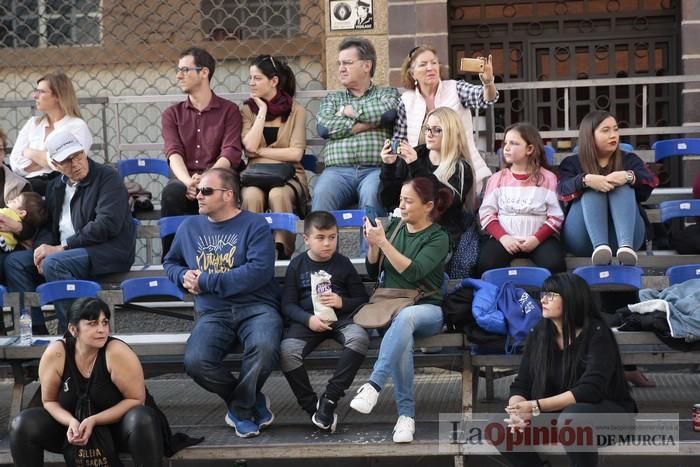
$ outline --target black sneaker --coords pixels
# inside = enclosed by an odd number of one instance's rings
[[[329,399],[324,395],[318,403],[316,411],[312,417],[312,423],[320,429],[334,433],[336,429],[338,416],[334,413],[337,403]]]

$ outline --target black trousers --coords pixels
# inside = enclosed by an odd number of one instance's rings
[[[66,439],[67,427],[60,424],[43,407],[27,408],[12,420],[10,431],[10,445],[15,467],[40,467],[44,465],[44,450],[58,453],[62,453],[64,443]],[[109,426],[116,447],[119,451],[131,454],[135,466],[161,466],[164,454],[162,433],[157,416],[153,410],[144,406],[138,406],[129,410],[119,422]]]
[[[161,197],[161,217],[188,215],[195,215],[199,213],[198,203],[196,199],[192,200],[186,198],[187,186],[177,179],[171,179],[162,190]],[[174,239],[174,234],[162,237],[162,260],[171,247]]]
[[[525,253],[514,255],[509,254],[497,239],[490,237],[481,243],[477,268],[478,278],[486,271],[492,269],[507,267],[514,258],[528,258],[538,266],[549,270],[553,273],[562,272],[566,271],[565,253],[561,244],[557,238],[553,237],[549,237],[530,253]]]
[[[605,400],[598,403],[577,403],[565,408],[559,415],[559,420],[566,419],[573,419],[575,424],[577,414],[583,415],[598,414],[625,414],[627,419],[623,420],[617,419],[617,422],[621,425],[628,424],[633,427],[635,413],[626,413],[625,409],[613,401]],[[502,451],[501,448],[506,446],[501,445],[496,447],[498,448],[502,456],[508,463],[514,467],[540,467],[545,465],[537,452],[524,452]],[[576,450],[576,445],[571,448],[566,450],[566,454],[572,467],[597,467],[598,463],[598,452]],[[564,422],[557,424],[564,427]]]
[[[324,395],[335,403],[344,396],[345,392],[350,386],[366,355],[369,341],[369,337],[366,330],[349,320],[334,322],[332,331],[320,332],[315,332],[294,321],[287,330],[281,344],[280,351],[281,366],[284,374],[300,406],[311,415],[316,411],[317,396],[312,387],[306,370],[303,365],[304,358],[326,339],[331,338],[343,345],[343,349],[337,362],[335,370],[326,387]]]

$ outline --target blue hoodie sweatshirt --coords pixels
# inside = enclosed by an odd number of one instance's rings
[[[230,220],[219,222],[213,222],[203,215],[193,216],[182,223],[178,229],[172,246],[165,258],[163,264],[170,280],[182,288],[183,278],[187,270],[201,270],[198,283],[202,293],[194,296],[196,308],[199,314],[216,311],[230,311],[232,306],[242,306],[265,303],[279,309],[280,288],[274,277],[275,247],[270,229],[263,216],[246,211],[242,211]]]

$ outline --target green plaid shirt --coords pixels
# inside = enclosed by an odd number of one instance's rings
[[[354,166],[359,165],[378,166],[382,163],[380,154],[385,140],[391,138],[393,129],[377,128],[356,134],[352,134],[352,126],[357,122],[379,125],[382,114],[393,109],[397,109],[400,101],[400,96],[397,89],[371,85],[364,95],[358,97],[346,90],[327,94],[322,102],[317,117],[318,124],[324,127],[328,132],[326,143],[322,152],[324,162],[326,166]],[[351,105],[354,111],[355,118],[335,115],[342,105]]]

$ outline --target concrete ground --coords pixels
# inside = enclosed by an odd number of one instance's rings
[[[148,388],[168,417],[175,431],[185,431],[191,434],[207,436],[210,443],[221,444],[253,443],[253,440],[239,440],[223,425],[224,407],[217,397],[201,389],[184,375],[172,375],[147,381]],[[312,426],[296,403],[286,381],[276,372],[268,381],[264,389],[271,399],[276,418],[276,422],[255,441],[260,443],[273,442],[276,436],[285,437],[291,432],[301,439],[322,441],[326,436],[342,436],[366,424],[367,416],[355,412],[348,407],[349,396],[340,402],[338,412],[340,419],[338,433],[334,435],[321,434]],[[681,419],[681,438],[700,441],[700,433],[691,433],[689,418],[693,404],[699,401],[700,376],[687,371],[670,373],[649,373],[658,383],[657,388],[634,389],[633,394],[643,412],[678,412]],[[421,430],[434,425],[439,413],[459,411],[460,381],[456,374],[438,370],[426,370],[417,375],[416,391],[418,430],[416,440],[422,436]],[[281,459],[269,460],[242,460],[237,464],[231,460],[200,463],[181,461],[171,461],[172,466],[246,466],[254,467],[272,465],[283,467],[324,467],[332,463],[333,467],[388,466],[454,466],[453,457],[430,457],[404,458],[315,459],[307,460]],[[689,467],[698,465],[697,458],[674,456],[631,456],[602,456],[600,466],[669,467]],[[389,386],[383,391],[380,402],[371,415],[372,423],[386,428],[387,439],[397,416],[392,396],[393,389]],[[7,427],[11,386],[9,381],[0,382],[0,452],[8,452]],[[501,412],[505,403],[509,378],[496,380],[496,401],[479,403],[478,412]],[[480,467],[492,467],[506,465],[497,456],[470,456],[465,465]],[[320,392],[329,372],[315,372],[311,381]],[[368,370],[364,370],[358,375],[349,395],[366,380]],[[552,455],[553,466],[557,467],[567,465],[566,458]],[[47,465],[62,465],[59,458],[47,456]],[[34,392],[33,386],[26,394],[29,398]]]

